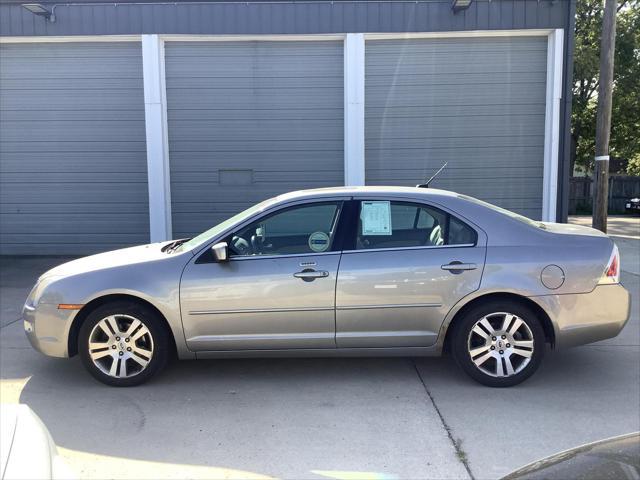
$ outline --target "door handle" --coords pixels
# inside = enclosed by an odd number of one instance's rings
[[[317,278],[324,278],[329,276],[329,271],[318,271],[311,269],[304,269],[303,271],[297,272],[293,274],[294,277],[299,278],[305,281],[312,281]]]
[[[464,272],[464,271],[477,269],[477,265],[474,263],[463,263],[458,261],[454,261],[450,263],[442,266],[441,265],[441,269],[449,271],[454,274],[459,274]]]

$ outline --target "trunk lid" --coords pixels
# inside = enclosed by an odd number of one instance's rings
[[[575,235],[599,237],[608,237],[605,233],[593,228],[585,226],[569,224],[546,222],[541,222],[544,226],[544,230],[553,233],[569,235]]]

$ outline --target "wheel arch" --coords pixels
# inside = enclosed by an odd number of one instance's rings
[[[69,332],[67,345],[69,357],[72,357],[78,354],[78,338],[81,327],[88,316],[97,308],[112,302],[125,301],[136,303],[150,309],[157,314],[158,318],[162,321],[171,340],[170,344],[173,351],[174,357],[177,353],[177,345],[171,328],[166,318],[158,308],[148,301],[134,295],[126,294],[107,294],[94,299],[82,307],[76,315],[71,325]]]
[[[524,296],[512,293],[504,292],[489,293],[473,298],[465,304],[456,312],[446,328],[445,336],[443,342],[443,352],[447,353],[450,352],[450,345],[454,330],[457,323],[471,309],[483,303],[491,301],[511,301],[519,303],[529,308],[536,313],[536,315],[540,320],[545,336],[545,340],[554,348],[556,339],[555,330],[551,319],[545,310],[536,302]]]

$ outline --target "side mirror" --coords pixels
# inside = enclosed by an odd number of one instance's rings
[[[227,242],[219,242],[212,246],[211,249],[215,260],[220,263],[223,262],[227,262],[229,259],[229,251]]]

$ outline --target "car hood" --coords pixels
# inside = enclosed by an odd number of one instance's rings
[[[166,253],[162,251],[162,247],[171,242],[163,242],[161,243],[155,243],[116,250],[102,253],[81,258],[62,264],[46,272],[40,277],[39,281],[52,277],[68,276],[127,265],[131,265],[169,258],[171,254]]]

